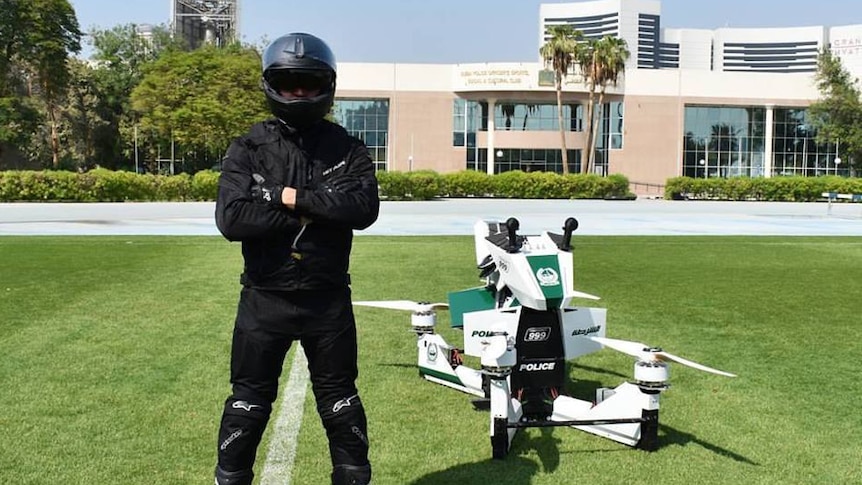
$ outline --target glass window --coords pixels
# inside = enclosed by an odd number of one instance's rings
[[[683,166],[683,175],[691,177],[702,177],[761,176],[764,153],[764,138],[763,121],[765,117],[765,108],[754,107],[706,106],[686,106],[684,112],[685,145],[682,162]]]
[[[562,155],[559,149],[510,149],[498,149],[495,154],[494,170],[496,174],[514,170],[518,170],[526,172],[533,172],[538,171],[547,172],[562,173]],[[569,173],[579,173],[581,165],[581,150],[567,150]],[[477,164],[470,159],[472,154],[468,153],[467,165],[470,169]],[[485,153],[488,151],[480,148],[479,153]]]
[[[467,127],[466,120],[467,112],[466,108],[467,104],[465,99],[455,99],[453,102],[453,146],[465,146],[465,134]]]
[[[364,141],[367,146],[376,170],[387,170],[389,107],[389,99],[336,99],[332,111],[334,121],[342,126],[352,135]]]
[[[494,121],[496,131],[559,131],[559,117],[557,103],[543,103],[508,101],[502,101],[495,104]],[[564,123],[570,131],[581,131],[582,122],[580,119],[582,111],[578,109],[580,105],[567,104],[562,106],[563,117]]]
[[[610,149],[619,149],[623,148],[623,137],[624,103],[620,102],[612,102],[610,105],[611,116],[610,123]]]
[[[847,175],[847,168],[834,163],[836,158],[840,158],[838,154],[838,147],[833,143],[818,144],[816,140],[817,130],[811,123],[808,117],[807,109],[795,108],[776,108],[774,112],[773,131],[774,136],[773,147],[773,170],[772,174],[777,176],[784,175],[815,176],[826,175]]]

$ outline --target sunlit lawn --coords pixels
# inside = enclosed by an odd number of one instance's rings
[[[649,454],[571,429],[529,429],[516,436],[511,455],[505,461],[490,460],[487,412],[474,411],[469,396],[420,380],[415,365],[415,338],[408,330],[408,314],[368,308],[357,309],[361,356],[360,390],[369,416],[375,485],[622,483],[861,483],[862,429],[857,403],[862,390],[858,376],[859,343],[862,338],[859,296],[862,292],[862,238],[714,237],[575,237],[577,288],[604,297],[598,304],[609,309],[608,336],[661,345],[665,350],[741,375],[732,380],[673,366],[671,388],[662,398],[660,450]],[[229,345],[241,266],[238,246],[210,237],[0,237],[0,431],[0,484],[209,484],[214,463],[217,424],[226,393]],[[352,270],[355,299],[445,299],[446,291],[478,285],[471,237],[364,237],[356,238]],[[329,463],[326,441],[308,393],[292,482],[300,485],[328,483]],[[606,350],[571,363],[572,393],[587,395],[598,385],[612,387],[631,376],[632,359]],[[444,312],[439,330],[454,344],[460,340],[458,331],[448,328]]]

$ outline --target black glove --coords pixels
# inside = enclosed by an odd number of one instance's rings
[[[251,198],[258,203],[279,207],[283,207],[282,194],[284,187],[281,185],[277,185],[267,184],[263,176],[255,172],[252,176],[256,184],[251,187]]]
[[[347,175],[339,175],[341,176],[336,176],[324,181],[320,186],[321,189],[328,192],[348,192],[357,190],[362,186],[361,182],[355,177]]]

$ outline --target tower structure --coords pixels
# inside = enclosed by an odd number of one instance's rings
[[[240,0],[171,0],[171,28],[174,35],[185,40],[191,48],[197,48],[205,44],[223,46],[240,38],[239,31],[239,6]]]

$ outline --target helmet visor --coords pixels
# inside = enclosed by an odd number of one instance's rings
[[[330,73],[290,70],[274,70],[265,77],[271,88],[278,92],[291,92],[300,89],[307,91],[326,91],[331,85],[332,81]]]

